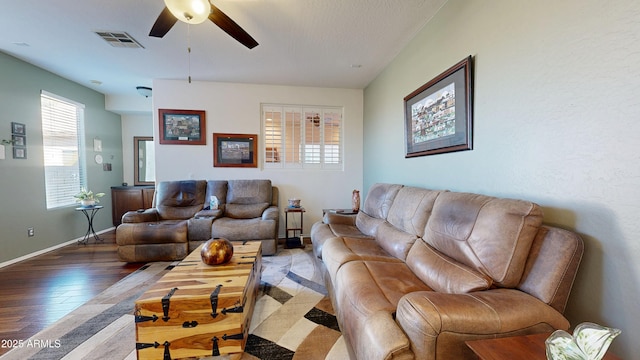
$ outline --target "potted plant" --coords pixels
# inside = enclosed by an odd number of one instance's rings
[[[82,187],[79,193],[74,196],[77,202],[81,203],[82,206],[87,207],[93,206],[99,202],[99,198],[104,196],[106,193],[96,193],[83,187]]]

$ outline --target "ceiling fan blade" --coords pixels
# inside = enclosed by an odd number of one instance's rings
[[[171,12],[166,6],[158,17],[151,30],[149,36],[161,38],[169,31],[178,20]]]
[[[259,44],[251,36],[234,21],[215,6],[212,3],[211,6],[212,10],[209,16],[209,19],[218,26],[224,31],[238,41],[250,49],[255,47]]]

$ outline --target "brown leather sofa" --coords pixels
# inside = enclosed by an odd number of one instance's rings
[[[531,334],[569,328],[569,323],[563,314],[583,252],[583,241],[575,233],[544,225],[542,210],[538,205],[527,201],[496,198],[477,194],[430,190],[393,184],[375,184],[369,191],[362,208],[356,217],[327,213],[322,221],[313,224],[311,234],[314,254],[324,271],[325,281],[343,334],[354,359],[476,359],[464,342],[470,340]]]
[[[255,180],[191,180],[159,182],[156,186],[153,207],[142,211],[131,211],[124,214],[121,223],[116,230],[116,240],[120,260],[127,262],[142,262],[180,260],[204,242],[212,238],[222,237],[232,241],[261,241],[264,255],[276,254],[279,222],[278,189],[268,180],[257,179]],[[219,199],[219,209],[209,209],[209,199],[213,194]]]

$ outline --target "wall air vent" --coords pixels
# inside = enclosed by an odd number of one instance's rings
[[[103,39],[110,45],[114,47],[123,48],[144,48],[142,45],[125,32],[101,31],[94,32]]]

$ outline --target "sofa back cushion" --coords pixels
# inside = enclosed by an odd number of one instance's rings
[[[379,245],[390,254],[402,260],[405,260],[409,250],[418,237],[423,237],[425,226],[431,214],[434,203],[440,191],[427,190],[415,187],[403,187],[400,188],[389,209],[387,216],[387,221],[379,225],[375,234],[375,238]]]
[[[249,219],[261,217],[265,209],[269,208],[269,203],[263,202],[265,203],[247,204],[226,204],[225,209],[225,216],[232,218],[243,219]]]
[[[533,243],[524,273],[518,288],[536,297],[554,308],[563,314],[584,251],[584,244],[582,239],[575,233],[562,229],[546,226],[542,226]]]
[[[517,286],[522,276],[533,240],[542,223],[542,211],[538,205],[527,201],[508,199],[502,199],[476,194],[449,192],[443,192],[436,199],[432,214],[426,226],[424,238],[426,243],[444,255],[470,268],[491,277],[495,285],[511,288]]]
[[[379,218],[373,217],[369,215],[363,211],[359,211],[356,217],[356,227],[358,231],[365,235],[369,237],[375,237],[377,230],[378,226],[386,221]]]
[[[405,186],[399,190],[389,210],[387,217],[388,222],[400,230],[421,237],[424,235],[425,227],[432,212],[435,201],[441,191],[430,190],[414,187],[409,187]]]
[[[228,182],[225,180],[208,180],[207,183],[207,190],[205,200],[205,207],[209,206],[210,198],[212,196],[216,196],[220,205],[222,209],[226,201],[227,196]]]
[[[432,248],[421,239],[419,239],[410,250],[406,262],[414,274],[433,290],[439,292],[459,294],[489,289],[493,283],[491,278],[454,260],[439,252]]]
[[[158,213],[161,219],[166,220],[182,220],[191,218],[199,211],[203,209],[205,198],[207,183],[205,180],[186,180],[182,181],[167,181],[159,182],[156,186],[156,192],[155,196]]]
[[[390,184],[376,183],[370,188],[361,210],[371,217],[379,219],[386,219],[389,210],[398,192],[403,186],[398,184]]]
[[[369,189],[363,205],[358,213],[356,217],[356,226],[360,232],[371,237],[376,236],[378,226],[385,221],[389,210],[398,192],[404,186],[397,184],[392,184],[376,183]]]
[[[376,232],[375,239],[378,245],[391,255],[401,260],[405,260],[408,252],[418,238],[415,234],[411,234],[398,229],[384,220],[378,227]]]
[[[267,203],[271,204],[272,200],[272,185],[270,180],[262,179],[257,179],[255,180],[229,180],[226,201],[227,204],[248,204]]]

